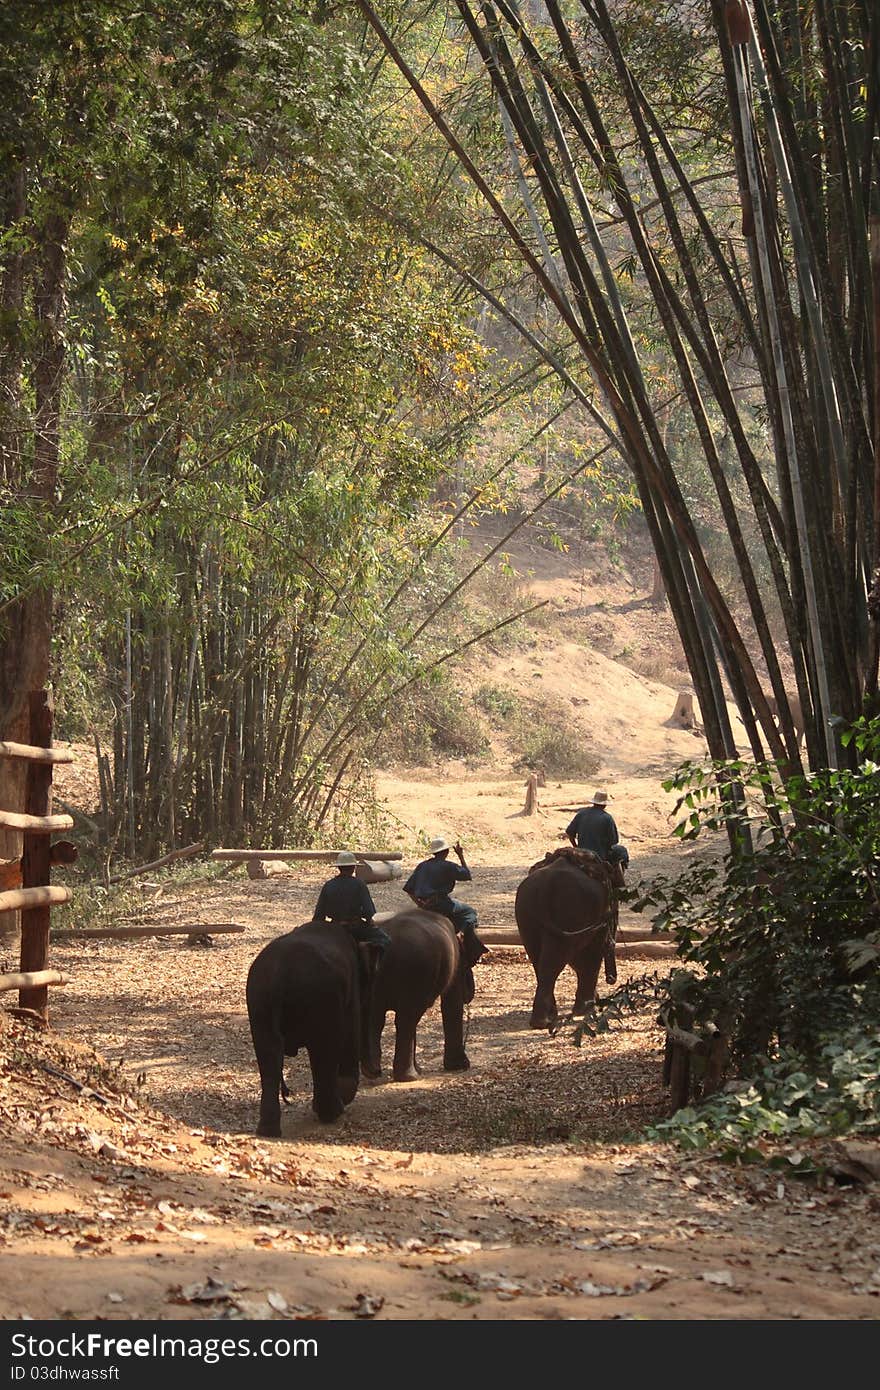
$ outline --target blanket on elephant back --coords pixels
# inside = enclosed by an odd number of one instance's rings
[[[568,846],[556,849],[545,854],[544,858],[531,866],[528,872],[531,873],[559,859],[566,859],[587,875],[605,884],[610,890],[614,883],[612,867],[591,851]]]

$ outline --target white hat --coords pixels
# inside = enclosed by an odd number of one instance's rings
[[[444,837],[437,837],[432,839],[429,848],[432,855],[450,849],[450,846]]]
[[[602,790],[599,790],[594,793],[592,800],[594,805],[597,804],[604,804],[612,799],[606,791]]]
[[[334,862],[337,867],[355,866],[357,862],[356,856],[351,851],[341,851],[337,856]]]

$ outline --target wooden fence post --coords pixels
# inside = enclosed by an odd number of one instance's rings
[[[48,904],[22,910],[20,968],[23,973],[46,970],[48,962],[50,909]],[[49,885],[50,877],[50,834],[25,832],[22,854],[22,883],[25,888]],[[25,812],[30,815],[45,817],[51,813],[52,762],[29,761],[27,772]],[[50,693],[44,690],[31,693],[29,697],[30,717],[30,742],[32,746],[47,749],[52,746],[53,704]],[[32,1009],[46,1020],[48,1008],[48,988],[43,984],[35,987],[20,989],[18,1007]]]

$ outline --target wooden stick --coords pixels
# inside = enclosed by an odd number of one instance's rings
[[[250,859],[293,861],[332,862],[342,851],[337,849],[329,850],[271,850],[261,849],[251,850],[222,848],[212,851],[211,856],[212,860],[226,860],[236,862],[245,862]],[[403,854],[398,851],[353,851],[357,860],[398,861],[403,860]]]
[[[110,877],[108,883],[113,884],[137,876],[163,866],[174,860],[191,857],[205,850],[205,842],[200,842],[184,848],[177,849],[158,859],[142,866],[128,870]]]
[[[694,1052],[701,1049],[705,1049],[705,1040],[695,1033],[678,1028],[667,1028],[667,1037],[674,1046],[682,1047],[689,1052]]]
[[[33,834],[49,834],[72,829],[75,822],[71,816],[62,814],[33,815],[0,810],[0,826]]]
[[[83,939],[137,939],[148,937],[175,935],[208,935],[228,933],[243,933],[246,929],[244,925],[232,923],[198,923],[186,926],[122,927],[103,929],[70,930],[53,933],[53,941],[58,942],[62,941],[74,943]]]
[[[72,764],[75,760],[73,753],[69,750],[53,748],[46,748],[6,741],[0,741],[0,757],[12,758],[41,763],[56,764]]]
[[[689,1051],[672,1039],[672,1056],[669,1070],[670,1074],[670,1110],[674,1113],[688,1104],[690,1093],[690,1076],[691,1068]]]
[[[67,983],[67,978],[61,971],[51,969],[41,971],[17,972],[0,975],[0,992],[18,989],[25,989],[58,984],[62,985]]]
[[[61,905],[70,901],[72,894],[70,890],[62,886],[46,885],[42,886],[21,888],[0,893],[0,912]]]

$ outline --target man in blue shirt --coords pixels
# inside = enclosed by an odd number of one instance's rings
[[[336,858],[337,876],[327,881],[321,889],[313,915],[313,920],[319,922],[330,921],[347,927],[356,941],[375,947],[380,954],[390,943],[391,938],[382,928],[375,925],[373,919],[376,909],[366,885],[355,877],[356,857],[352,852],[342,851]]]
[[[472,907],[451,897],[451,891],[456,882],[472,881],[472,873],[466,864],[462,847],[458,841],[452,848],[444,838],[438,837],[430,842],[431,858],[420,862],[404,885],[404,890],[418,906],[448,917],[457,932],[461,933],[465,963],[472,967],[488,949],[476,935],[477,915]],[[451,847],[459,860],[459,867],[448,861]]]
[[[629,863],[628,849],[620,843],[617,827],[613,818],[605,808],[609,798],[606,791],[595,791],[593,798],[593,804],[578,811],[565,832],[572,846],[591,851],[608,864],[612,870],[612,883],[617,887],[624,887],[624,871]],[[615,948],[618,918],[618,907],[617,896],[612,886],[612,929],[604,964],[606,983],[614,984],[617,978]]]
[[[594,795],[592,805],[579,810],[567,828],[565,833],[573,846],[591,851],[606,862],[614,866],[619,866],[619,877],[621,886],[623,871],[629,864],[629,855],[624,845],[620,844],[617,827],[613,818],[604,807],[610,799],[606,791],[597,791]]]

